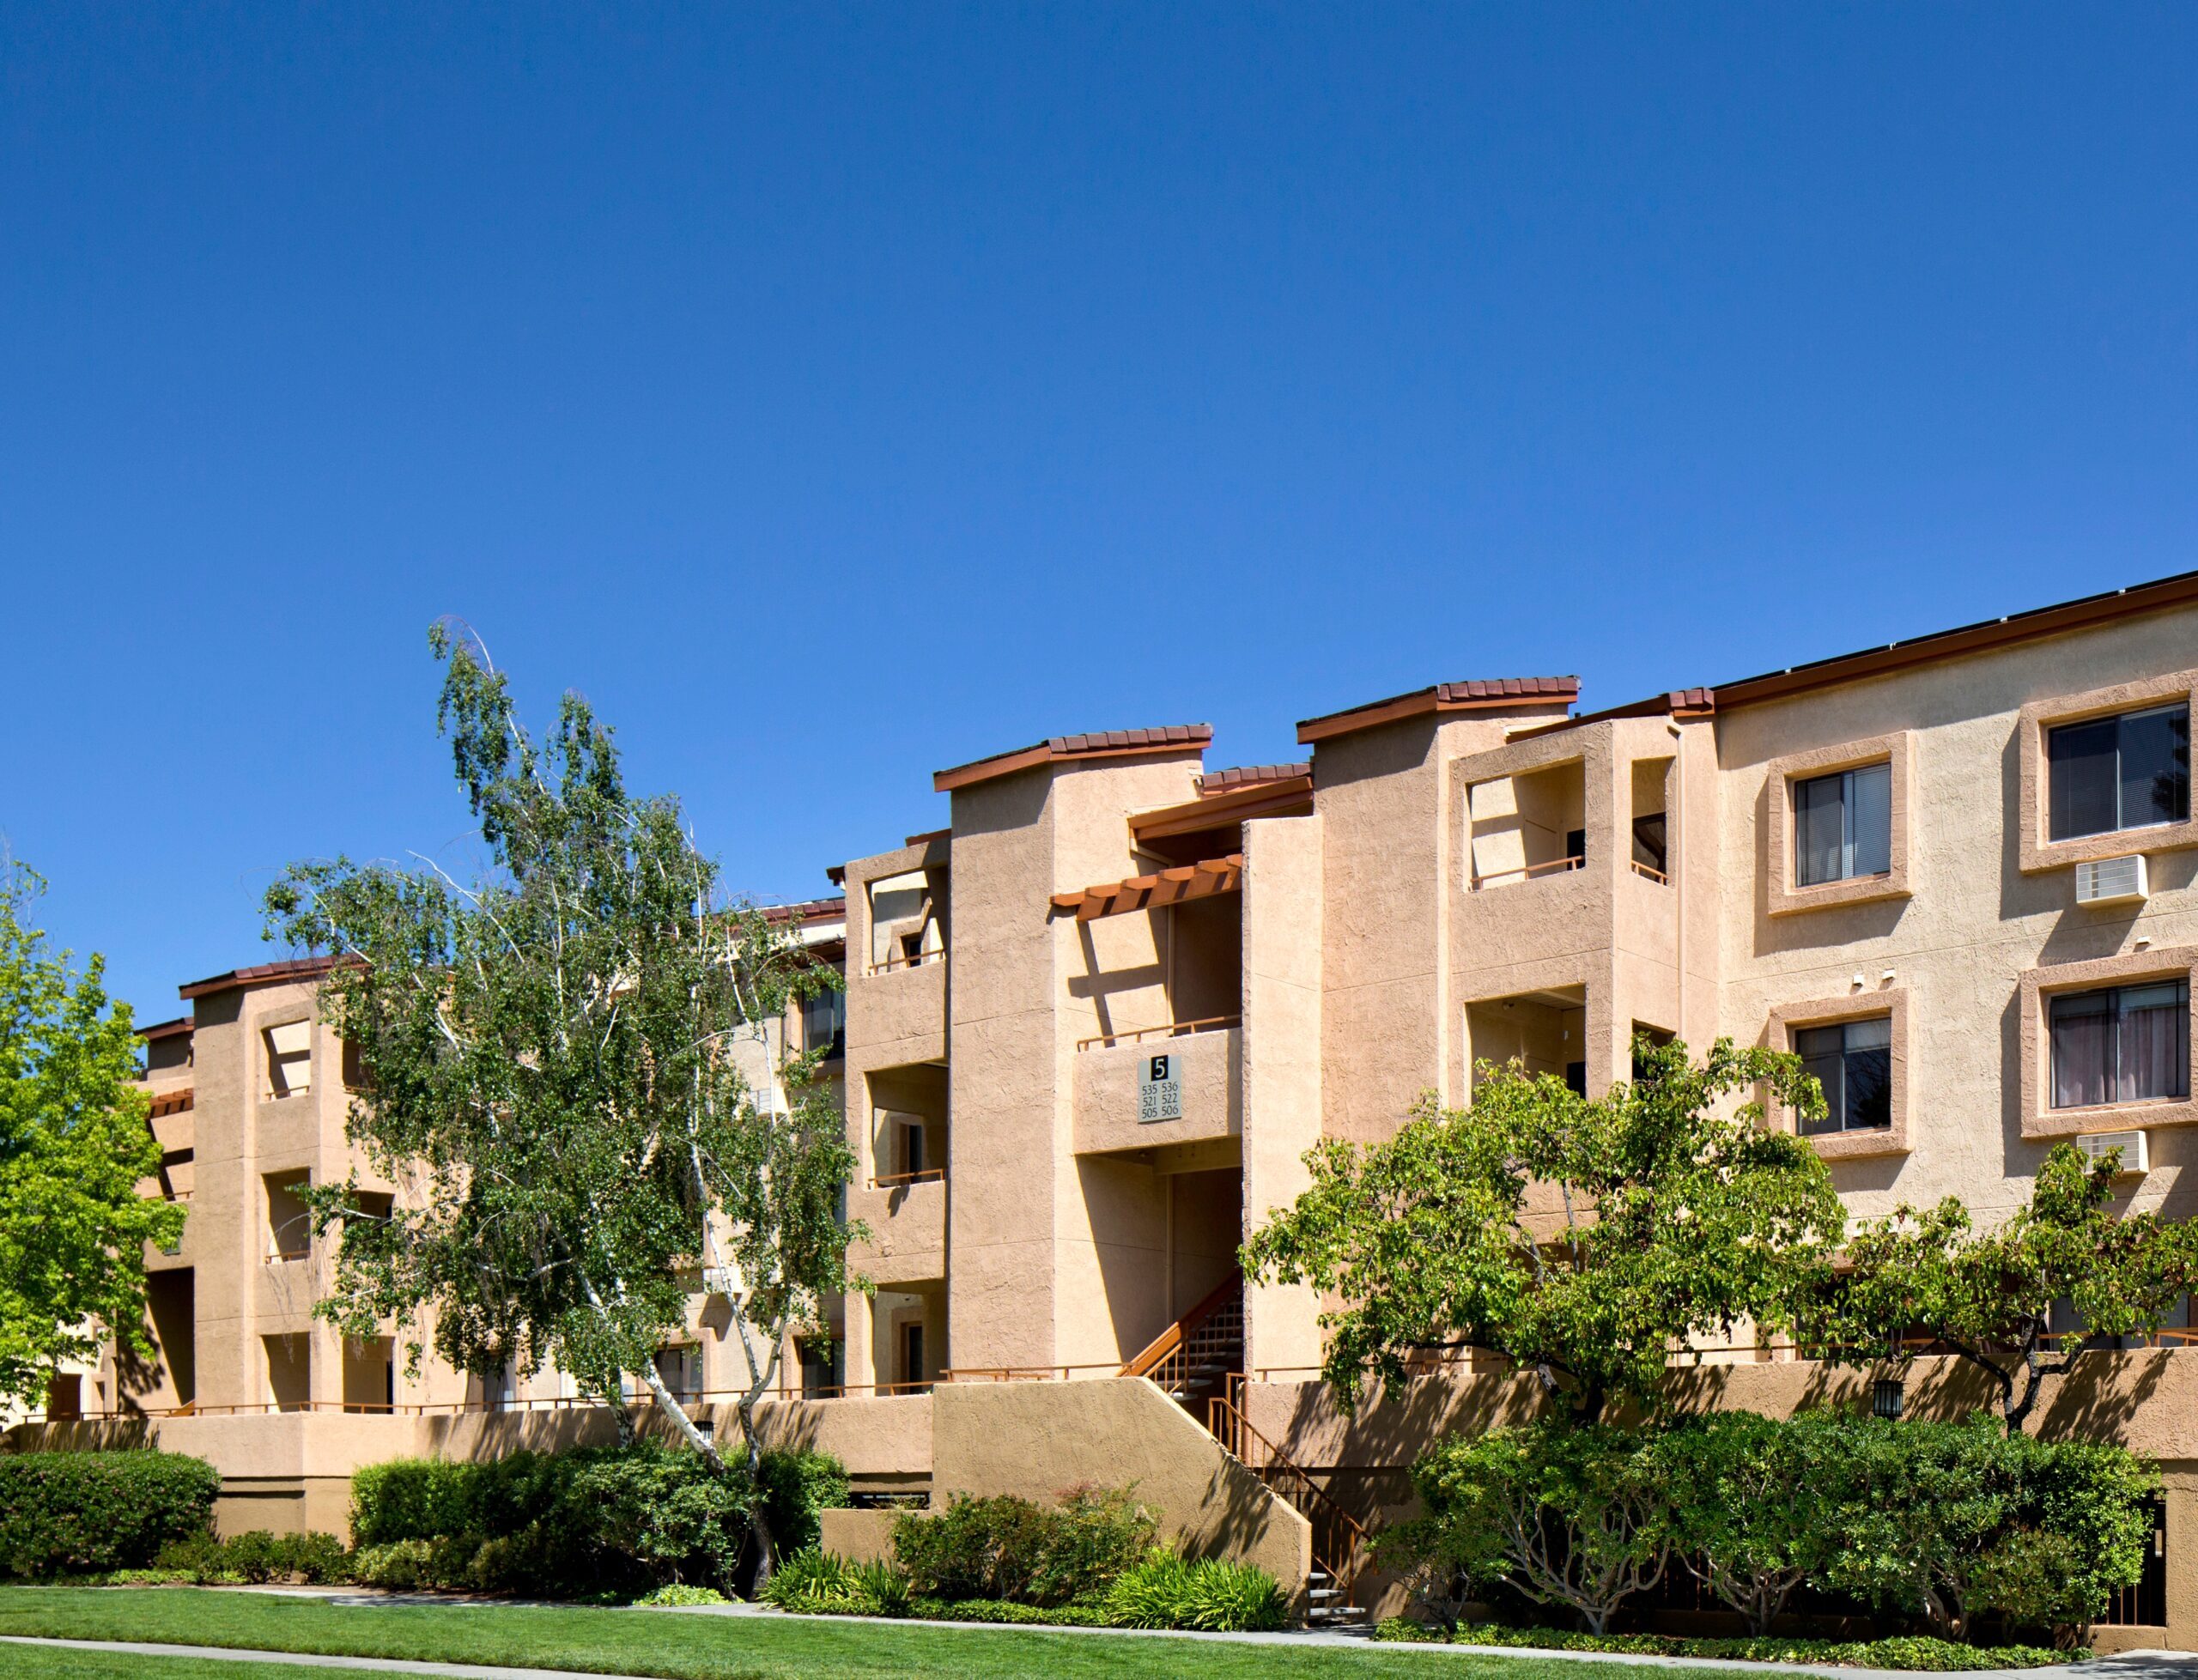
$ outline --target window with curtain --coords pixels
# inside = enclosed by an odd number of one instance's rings
[[[1793,787],[1795,881],[1804,887],[1891,873],[1891,766],[1882,762],[1795,782]]]
[[[825,1050],[828,1056],[835,1057],[844,1054],[845,1011],[845,993],[837,990],[826,990],[810,995],[802,1000],[803,1034],[805,1051]]]
[[[2189,1095],[2189,988],[2184,979],[2054,996],[2049,1000],[2052,1107],[2063,1108],[2184,1097]]]
[[[2178,701],[2171,705],[2062,725],[2047,731],[2049,840],[2057,840],[2184,821],[2189,816],[2188,702]]]
[[[1822,1119],[1801,1121],[1800,1130],[1806,1135],[1835,1134],[1846,1131],[1890,1129],[1891,1115],[1891,1016],[1887,1015],[1795,1031],[1793,1045],[1806,1071],[1819,1081],[1827,1104]]]

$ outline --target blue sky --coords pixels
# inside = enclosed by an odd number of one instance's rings
[[[336,852],[469,857],[464,810],[433,729],[432,618],[469,618],[538,716],[576,687],[617,726],[637,785],[677,791],[733,879],[767,900],[824,891],[822,867],[944,820],[931,770],[1058,731],[1209,720],[1221,764],[1292,756],[1296,719],[1443,678],[1579,672],[1591,707],[1760,670],[2197,566],[2198,9],[2165,7],[1315,6],[95,7],[0,1],[0,834],[53,882],[46,920],[70,944],[102,949],[143,1020],[176,1014],[175,983],[259,959],[258,895],[285,860]]]

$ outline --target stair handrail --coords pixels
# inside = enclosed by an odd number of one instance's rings
[[[1149,1344],[1122,1366],[1120,1374],[1125,1377],[1146,1376],[1242,1290],[1242,1275],[1233,1271],[1217,1286],[1181,1318],[1163,1329]]]
[[[1350,1601],[1370,1537],[1370,1531],[1315,1483],[1308,1474],[1250,1423],[1236,1396],[1241,1396],[1243,1379],[1239,1375],[1230,1386],[1229,1394],[1209,1399],[1209,1430],[1227,1452],[1263,1479],[1271,1469],[1301,1491],[1310,1509],[1302,1509],[1312,1525],[1315,1567],[1326,1573],[1346,1602]],[[1323,1545],[1323,1522],[1340,1537],[1341,1544]],[[1245,1447],[1254,1442],[1265,1463],[1255,1464]],[[1277,1495],[1290,1503],[1296,1503],[1278,1489]]]

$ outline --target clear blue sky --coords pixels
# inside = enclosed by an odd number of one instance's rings
[[[637,785],[677,791],[734,879],[767,900],[826,891],[822,867],[944,820],[931,770],[1058,731],[1209,719],[1220,764],[1292,756],[1296,719],[1442,678],[1579,672],[1591,707],[1737,676],[2198,566],[2198,8],[2128,6],[1163,6],[94,7],[0,0],[0,832],[53,882],[46,920],[70,943],[103,949],[143,1020],[177,1013],[176,982],[259,959],[258,894],[286,859],[337,852],[466,856],[464,812],[434,731],[429,620],[465,615],[539,715],[573,686],[616,724]]]

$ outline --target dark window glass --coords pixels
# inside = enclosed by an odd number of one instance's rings
[[[2064,725],[2048,731],[2049,838],[2056,840],[2183,821],[2189,816],[2189,713],[2186,703]]]
[[[2188,1095],[2188,981],[2177,980],[2053,997],[2049,1004],[2053,1108],[2062,1108],[2183,1097]]]
[[[1819,1080],[1826,1101],[1826,1114],[1820,1119],[1802,1122],[1801,1130],[1808,1136],[1891,1127],[1891,1021],[1888,1016],[1796,1031],[1794,1046],[1806,1071]]]
[[[1807,886],[1891,872],[1890,765],[1879,764],[1796,782],[1793,790],[1795,837],[1795,876],[1798,885]]]
[[[1586,855],[1586,832],[1584,828],[1567,831],[1565,858],[1578,861],[1584,861]]]
[[[1567,1063],[1564,1077],[1567,1088],[1576,1095],[1584,1097],[1587,1094],[1587,1064],[1584,1060]]]
[[[1633,860],[1661,873],[1667,873],[1667,824],[1665,812],[1635,818],[1632,822]]]
[[[835,989],[811,995],[803,1000],[804,1049],[812,1051],[824,1047],[829,1056],[836,1057],[844,1053],[845,1006],[844,993]]]

